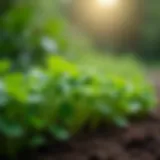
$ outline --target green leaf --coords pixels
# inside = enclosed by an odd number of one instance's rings
[[[126,118],[121,116],[117,116],[119,115],[115,116],[114,115],[113,122],[120,127],[124,127],[128,126],[128,122]]]
[[[58,111],[59,115],[59,116],[62,121],[64,121],[70,118],[74,113],[74,108],[71,104],[67,102],[63,102],[60,106],[59,113]]]
[[[9,70],[10,66],[10,63],[7,61],[0,61],[0,74],[4,74],[5,73]]]
[[[23,102],[27,100],[28,96],[28,92],[27,85],[24,79],[24,76],[20,73],[11,73],[13,74],[9,74],[5,77],[4,81],[5,79],[5,82],[7,89],[6,89],[8,93],[16,98],[20,101]]]
[[[25,133],[22,126],[20,124],[11,122],[9,123],[7,123],[7,121],[3,119],[0,119],[0,129],[1,133],[2,133],[6,136],[10,138],[21,138]]]
[[[56,53],[58,51],[58,47],[56,42],[51,38],[47,37],[43,37],[41,41],[41,44],[44,49],[47,53]]]
[[[40,118],[33,116],[29,118],[29,121],[34,128],[40,130],[42,130],[46,125],[46,121],[41,119],[42,118]]]
[[[111,113],[111,107],[106,104],[99,103],[96,108],[97,111],[101,114],[106,116]]]
[[[131,102],[133,103],[129,104],[129,106],[128,106],[132,114],[137,113],[141,110],[141,104],[138,102]]]
[[[6,105],[9,100],[9,98],[6,92],[6,89],[4,84],[1,80],[0,82],[0,107],[4,107]]]
[[[70,135],[68,131],[63,127],[61,127],[57,125],[58,126],[54,125],[56,126],[51,126],[49,129],[52,135],[58,139],[59,140],[65,140],[69,139]]]
[[[47,60],[48,68],[49,70],[57,74],[62,73],[70,73],[72,75],[77,75],[78,73],[76,66],[75,66],[62,58],[59,56],[50,56]]]
[[[29,144],[33,147],[37,147],[45,144],[46,142],[46,140],[44,136],[40,135],[35,135],[37,136],[33,136],[31,139]]]

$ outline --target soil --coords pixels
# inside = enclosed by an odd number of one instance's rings
[[[43,160],[160,160],[160,107],[156,108],[146,119],[141,120],[137,122],[134,121],[131,125],[127,127],[122,129],[118,128],[111,128],[105,129],[101,128],[97,131],[93,133],[85,132],[79,136],[75,137],[68,142],[63,144],[57,143],[44,148],[42,148],[35,152],[32,156],[26,159]],[[159,83],[156,83],[156,88],[160,91],[160,85],[157,85]],[[156,94],[160,96],[160,93]]]

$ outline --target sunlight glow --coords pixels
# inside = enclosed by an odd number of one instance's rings
[[[116,5],[118,1],[119,0],[97,0],[99,4],[103,7],[107,7],[105,6],[111,7]]]

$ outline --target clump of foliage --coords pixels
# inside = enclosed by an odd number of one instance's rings
[[[26,73],[15,72],[9,73],[8,70],[10,67],[9,61],[0,61],[0,95],[1,93],[0,102],[0,141],[3,145],[0,150],[1,152],[12,156],[24,147],[30,146],[35,147],[47,143],[46,134],[48,134],[59,140],[65,140],[79,131],[88,123],[91,128],[95,128],[102,122],[107,124],[109,122],[121,126],[127,125],[129,116],[134,115],[147,113],[153,108],[155,101],[153,92],[151,87],[144,83],[139,83],[133,84],[123,78],[110,76],[105,73],[101,76],[93,75],[95,74],[90,75],[86,72],[79,70],[79,68],[60,57],[55,56],[47,58],[47,65],[44,67],[33,67]]]

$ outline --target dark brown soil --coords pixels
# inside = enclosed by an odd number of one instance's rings
[[[64,144],[55,144],[44,149],[37,151],[37,156],[34,156],[33,159],[42,160],[160,160],[160,107],[149,117],[142,121],[133,123],[129,127],[122,129],[115,128],[105,129],[100,129],[94,133],[87,133],[77,137]]]
[[[100,129],[93,133],[88,133],[87,131],[71,140],[67,143],[63,144],[56,144],[46,147],[48,148],[43,148],[36,152],[34,156],[29,158],[29,159],[33,158],[35,160],[160,160],[160,107],[159,107],[145,119],[134,122],[128,127],[122,129],[118,128]],[[156,86],[160,92],[160,86],[156,85]]]

